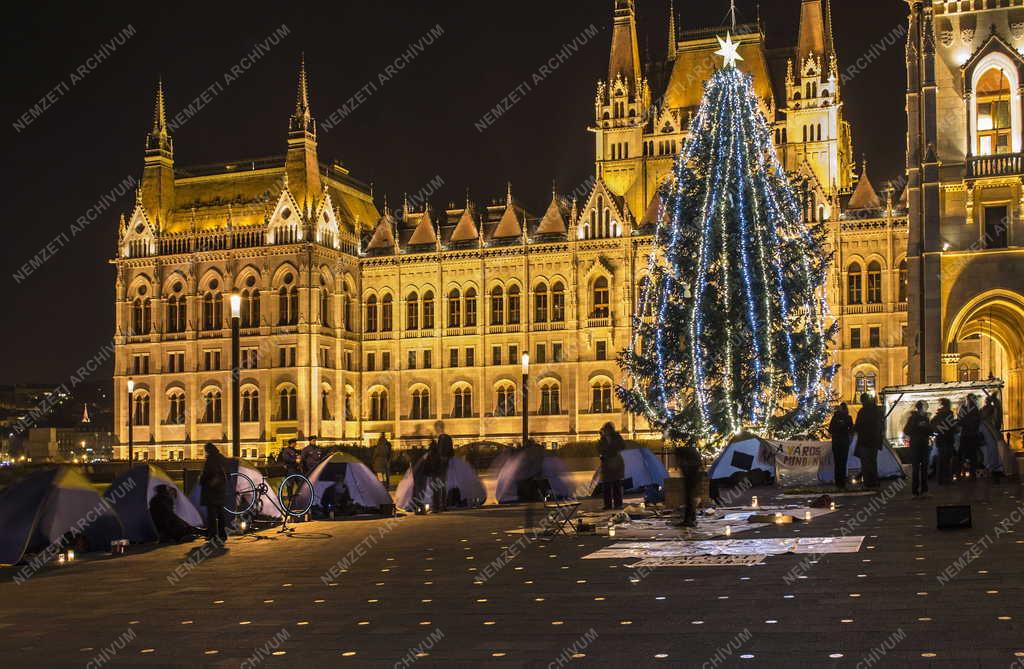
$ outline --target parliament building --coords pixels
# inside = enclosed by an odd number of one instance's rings
[[[613,0],[609,68],[595,90],[593,123],[579,133],[593,133],[594,174],[584,189],[569,195],[553,192],[529,203],[510,187],[497,198],[442,208],[431,202],[378,203],[368,187],[340,165],[321,163],[317,151],[317,127],[303,65],[284,156],[195,167],[176,166],[161,87],[157,90],[153,122],[146,139],[142,183],[133,209],[122,216],[117,247],[115,409],[120,458],[126,455],[130,377],[135,384],[131,411],[136,452],[148,459],[194,459],[208,440],[227,447],[231,440],[230,294],[241,295],[241,445],[243,457],[262,458],[291,438],[317,434],[323,442],[367,443],[386,433],[398,447],[425,445],[438,419],[458,443],[519,441],[522,412],[529,411],[531,435],[547,446],[594,439],[600,426],[610,420],[628,436],[653,437],[643,419],[624,412],[613,391],[622,378],[615,355],[631,341],[631,317],[643,282],[658,205],[657,191],[684,142],[706,80],[720,64],[717,37],[723,28],[693,28],[673,12],[666,28],[667,59],[647,63],[639,56],[635,0]],[[828,0],[792,0],[798,42],[787,48],[768,48],[760,24],[736,25],[733,33],[773,131],[777,150],[801,195],[807,220],[827,222],[834,260],[827,298],[841,327],[834,355],[842,367],[833,388],[844,401],[890,384],[1005,373],[1021,381],[1020,258],[1011,246],[1021,235],[1024,165],[1020,152],[1024,63],[1016,48],[1024,31],[1005,11],[959,11],[959,3],[911,3],[908,94],[911,129],[907,180],[874,186],[854,157],[852,129],[844,116],[842,83]],[[522,354],[530,355],[528,406],[522,406]],[[997,220],[1014,223],[991,240]]]

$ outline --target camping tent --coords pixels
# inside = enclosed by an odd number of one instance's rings
[[[639,491],[649,486],[662,486],[668,474],[663,464],[648,448],[623,449],[622,454],[625,465],[625,477],[624,490],[632,492]],[[600,477],[600,466],[595,472],[591,482],[591,486],[595,494],[599,491]]]
[[[503,463],[498,473],[496,484],[495,496],[499,504],[519,501],[519,483],[532,479],[538,479],[546,482],[551,493],[555,498],[566,499],[574,496],[568,477],[568,471],[561,459],[544,453],[540,448],[527,448],[511,454]]]
[[[375,509],[392,504],[392,500],[386,489],[367,466],[351,455],[338,452],[324,459],[312,472],[308,477],[313,486],[313,504],[318,506],[325,491],[341,482],[355,505],[368,509]],[[303,487],[299,492],[296,502],[297,507],[305,508],[308,503],[308,488]]]
[[[486,489],[471,465],[462,458],[452,457],[449,461],[446,478],[446,485],[448,492],[458,489],[463,505],[472,507],[481,506],[485,502],[487,494]],[[397,487],[395,495],[395,503],[397,507],[409,511],[416,511],[413,501],[414,489],[414,471],[418,473],[419,469],[425,466],[425,458],[409,468]]]
[[[277,492],[258,470],[243,464],[239,459],[226,459],[227,471],[229,478],[229,484],[233,483],[236,489],[227,491],[225,507],[230,510],[235,508],[236,498],[240,495],[239,506],[243,508],[249,504],[251,499],[251,494],[247,494],[250,483],[243,478],[229,475],[236,472],[243,474],[251,480],[253,485],[257,488],[265,482],[268,487],[268,494],[276,497]],[[282,514],[275,503],[265,500],[259,500],[251,512],[255,516],[276,519],[282,519]],[[189,496],[189,501],[206,517],[206,507],[200,503],[201,495],[201,484],[197,484],[192,490]]]
[[[105,498],[112,504],[123,525],[128,539],[133,542],[150,542],[159,540],[159,535],[149,512],[149,503],[156,494],[156,489],[160,484],[176,489],[176,484],[160,469],[152,465],[141,464],[133,467],[127,472],[113,481],[104,494]],[[193,527],[201,527],[206,524],[196,507],[180,492],[175,498],[174,511],[177,516]],[[130,490],[122,496],[117,497],[118,490]]]
[[[37,553],[55,545],[69,532],[84,535],[91,550],[107,550],[112,540],[124,538],[124,530],[114,510],[92,487],[86,478],[74,467],[60,466],[32,473],[0,492],[0,564],[12,565],[20,562],[27,553]]]
[[[746,437],[729,444],[716,459],[708,474],[711,480],[719,481],[745,478],[756,472],[760,472],[770,480],[776,477],[775,456],[777,447],[768,441],[755,437]],[[904,473],[899,459],[890,447],[886,446],[878,454],[878,472],[880,479],[902,477]],[[834,481],[834,469],[830,445],[822,443],[820,447],[823,454],[818,470],[817,479],[823,483],[830,483]],[[847,473],[859,472],[861,468],[860,460],[854,454],[856,443],[856,436],[852,441],[847,462]]]
[[[905,474],[901,462],[893,450],[887,445],[883,445],[877,456],[878,477],[882,479],[893,478],[902,478]],[[822,461],[818,474],[819,481],[826,483],[834,483],[834,466],[830,444],[824,449],[827,454]],[[847,464],[848,475],[862,470],[860,460],[855,454],[857,439],[855,435],[851,441]]]

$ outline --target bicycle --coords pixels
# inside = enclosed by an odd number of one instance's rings
[[[296,473],[290,474],[283,479],[275,495],[271,493],[271,489],[265,480],[257,484],[244,472],[232,472],[227,475],[229,490],[234,490],[234,507],[224,507],[227,512],[238,517],[249,515],[251,519],[261,514],[265,498],[280,513],[283,520],[281,532],[290,532],[288,525],[289,517],[303,517],[309,512],[313,504],[314,490],[312,483],[306,476]]]

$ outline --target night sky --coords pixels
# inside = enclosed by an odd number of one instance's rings
[[[319,141],[320,160],[339,159],[359,179],[374,183],[379,205],[385,191],[395,201],[439,175],[446,185],[432,203],[462,202],[467,186],[479,202],[503,195],[508,180],[515,194],[539,214],[548,202],[552,179],[569,192],[593,172],[593,137],[585,129],[593,120],[594,85],[607,69],[612,0],[520,0],[516,2],[436,0],[343,0],[332,3],[41,3],[15,3],[4,22],[5,64],[0,136],[3,147],[7,234],[1,247],[7,311],[0,343],[0,383],[63,383],[113,336],[114,268],[107,262],[114,252],[118,214],[131,212],[133,194],[123,197],[19,284],[11,275],[126,177],[141,177],[144,137],[151,123],[154,86],[159,75],[165,82],[170,117],[187,105],[283,24],[290,32],[174,134],[176,166],[284,154],[287,120],[294,106],[296,70],[300,52],[305,52],[314,116],[324,120],[433,27],[439,24],[445,33],[371,95]],[[903,35],[847,84],[843,93],[857,155],[867,154],[874,183],[901,173],[905,140]],[[905,3],[898,0],[833,0],[834,32],[842,71],[905,22]],[[480,118],[566,44],[593,24],[601,32],[483,133],[475,127]],[[800,0],[764,0],[760,4],[770,47],[794,45]],[[638,0],[641,51],[660,59],[665,53],[667,0]],[[724,0],[675,0],[685,28],[725,25],[728,2]],[[135,34],[72,85],[72,74],[114,36],[126,30]],[[19,131],[13,123],[50,91],[57,101]],[[755,18],[754,0],[737,0],[741,22]],[[109,364],[90,380],[111,376]]]

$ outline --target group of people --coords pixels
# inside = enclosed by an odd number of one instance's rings
[[[450,461],[454,456],[454,444],[451,436],[446,433],[442,422],[438,420],[435,424],[435,436],[431,439],[427,452],[419,463],[413,466],[413,500],[419,510],[424,511],[431,509],[436,513],[444,512],[448,507],[447,475]],[[375,469],[378,452],[375,446],[374,455]],[[390,460],[390,444],[387,444],[387,455]],[[377,446],[382,446],[379,440]]]
[[[325,456],[318,444],[318,438],[315,434],[308,438],[308,443],[300,452],[297,448],[297,439],[293,438],[289,440],[279,453],[278,461],[285,466],[286,475],[301,474],[308,477]]]
[[[854,453],[861,462],[861,471],[865,487],[871,489],[879,487],[878,470],[878,453],[882,449],[885,438],[885,418],[880,407],[876,404],[873,395],[865,393],[861,395],[861,407],[855,422],[851,416],[847,403],[841,403],[837,408],[830,422],[828,430],[831,436],[834,468],[834,479],[838,489],[845,489],[847,482],[847,468],[850,445],[855,434],[857,438],[857,445]]]

